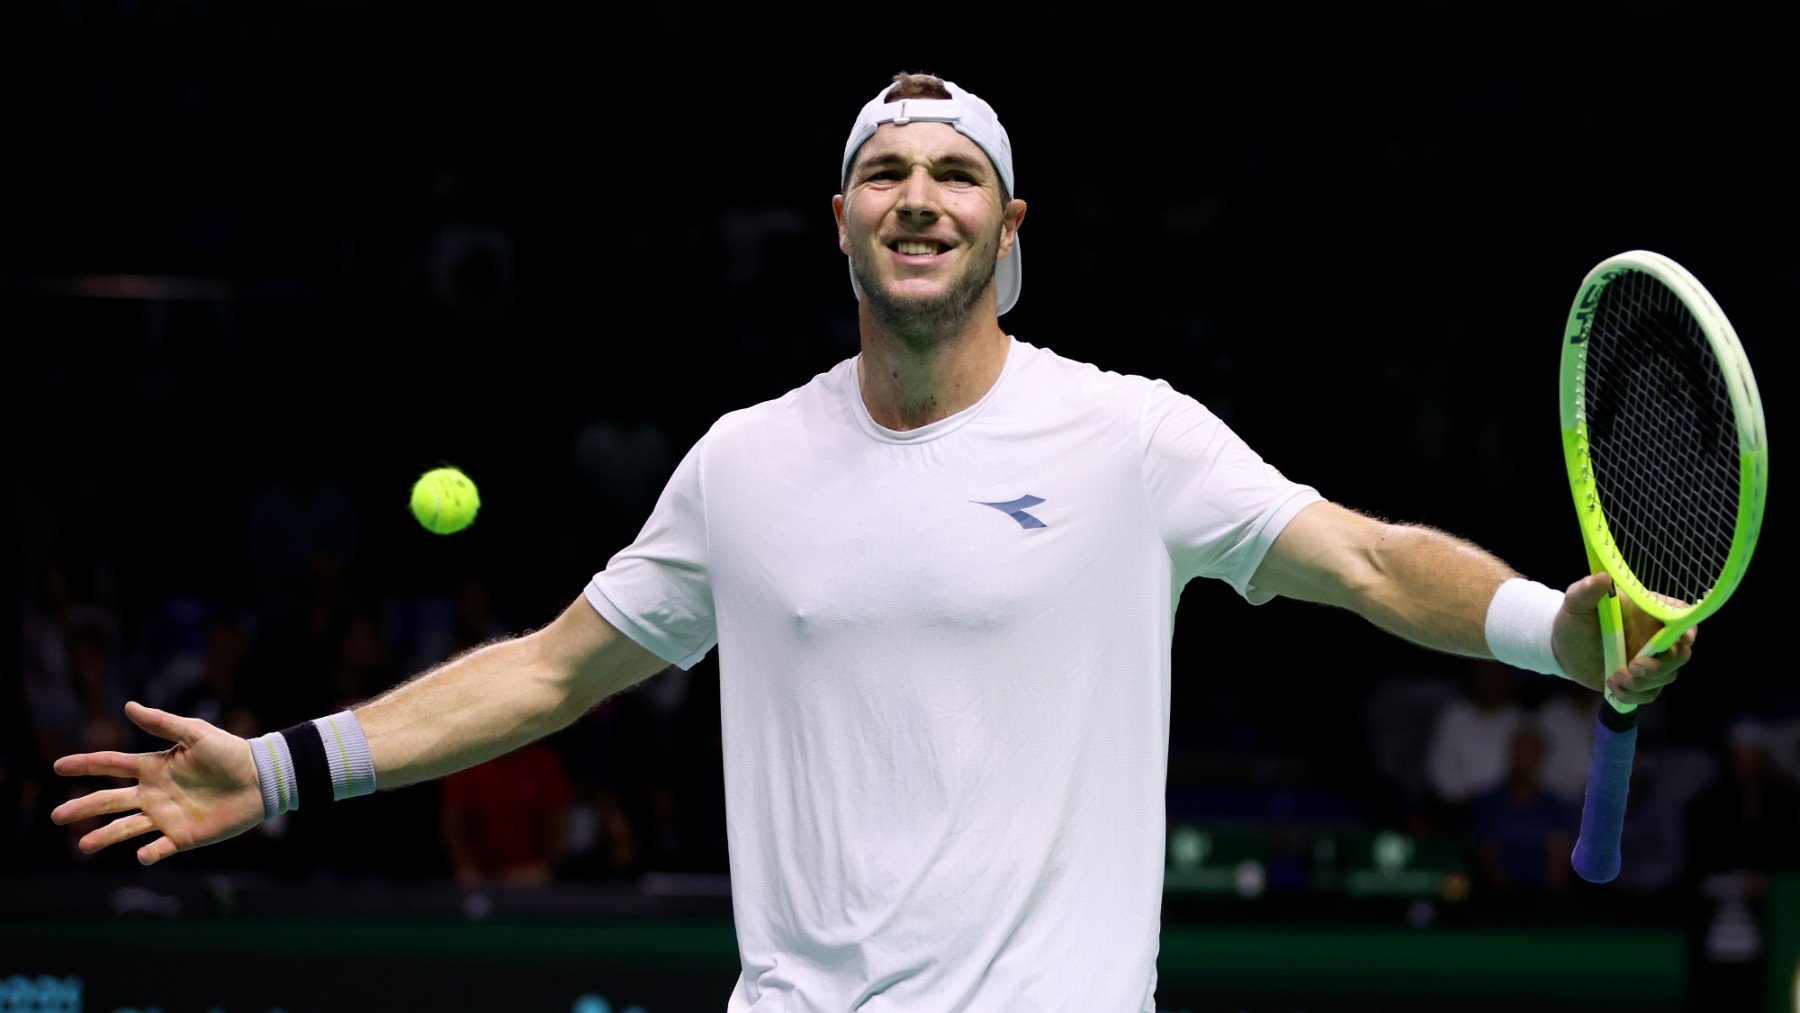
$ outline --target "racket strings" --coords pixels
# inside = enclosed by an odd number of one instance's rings
[[[1740,481],[1735,419],[1725,377],[1703,329],[1680,298],[1651,275],[1631,270],[1602,288],[1587,341],[1585,413],[1597,494],[1610,531],[1628,570],[1652,592],[1692,605],[1705,598],[1724,570],[1735,533]]]

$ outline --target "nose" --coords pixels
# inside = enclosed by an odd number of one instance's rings
[[[925,167],[920,167],[909,173],[900,191],[897,207],[897,212],[901,218],[911,220],[927,220],[936,216],[939,212],[937,202],[937,186]]]

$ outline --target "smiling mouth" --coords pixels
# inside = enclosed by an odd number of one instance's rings
[[[903,239],[889,244],[889,249],[904,256],[918,256],[933,257],[945,252],[949,247],[942,243],[933,240]]]

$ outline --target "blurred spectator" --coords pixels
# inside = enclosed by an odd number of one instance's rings
[[[1786,776],[1789,781],[1800,785],[1800,718],[1784,717],[1778,720],[1770,720],[1767,725],[1770,759]],[[1774,707],[1759,707],[1757,712],[1761,714],[1775,713]]]
[[[313,556],[296,594],[258,626],[258,636],[248,660],[247,701],[266,724],[264,732],[327,714],[336,696],[329,677],[340,666],[347,631],[359,611],[353,599],[341,556],[322,552]]]
[[[459,654],[512,632],[496,613],[490,584],[477,574],[462,578],[451,595],[431,595],[390,601],[387,641],[394,644],[405,662],[402,667],[406,674],[423,672]]]
[[[557,753],[543,742],[536,742],[441,779],[443,839],[459,884],[472,889],[492,882],[507,886],[542,886],[550,881],[556,865],[565,856],[572,790]]]
[[[1365,707],[1364,714],[1373,766],[1383,779],[1397,790],[1399,812],[1393,815],[1417,834],[1426,831],[1419,823],[1428,809],[1427,762],[1437,715],[1458,693],[1453,683],[1438,675],[1428,674],[1386,677],[1376,685]]]
[[[121,713],[126,691],[118,658],[119,621],[114,610],[99,603],[100,589],[77,579],[64,562],[56,560],[43,566],[34,595],[20,620],[23,695],[35,735],[38,756],[46,763],[70,752],[126,748],[133,736]]]
[[[129,749],[134,732],[122,715],[126,695],[118,661],[118,625],[112,616],[96,611],[84,611],[72,617],[66,633],[68,671],[83,707],[81,748],[88,751]]]
[[[1728,729],[1724,774],[1690,809],[1691,867],[1696,877],[1699,906],[1696,920],[1693,986],[1708,1008],[1750,1009],[1759,1001],[1766,982],[1768,947],[1764,935],[1766,896],[1770,873],[1800,868],[1800,792],[1774,755],[1771,728],[1759,719],[1740,719]]]
[[[303,436],[289,437],[293,448],[310,448],[291,455],[292,467],[264,482],[251,496],[247,520],[248,559],[258,586],[260,608],[265,614],[280,613],[310,588],[316,591],[322,570],[341,572],[353,565],[358,548],[359,524],[352,499],[343,483],[324,472],[323,449],[315,446]]]
[[[395,684],[401,674],[389,647],[380,635],[379,626],[367,612],[358,612],[351,617],[342,632],[337,657],[327,676],[333,699],[327,709],[332,712],[349,708],[368,700]]]
[[[692,673],[672,665],[616,701],[627,732],[623,739],[624,755],[643,757],[645,762],[625,767],[636,775],[625,779],[640,825],[644,830],[647,863],[659,869],[680,869],[687,863],[687,843],[680,832],[684,816],[677,787],[682,771],[681,756],[691,745],[682,741],[679,719],[692,685]]]
[[[1509,897],[1562,893],[1567,888],[1570,872],[1568,857],[1573,845],[1574,811],[1544,787],[1541,778],[1545,747],[1542,735],[1528,724],[1519,726],[1511,739],[1508,765],[1503,783],[1476,796],[1471,802],[1471,831],[1475,841],[1479,883],[1494,896]]]
[[[48,763],[37,756],[27,710],[20,705],[19,688],[0,669],[0,869],[30,867],[58,854],[60,829],[50,824],[48,815],[55,802],[48,796],[61,787],[48,769]]]
[[[637,825],[619,787],[633,781],[624,771],[653,762],[640,754],[624,764],[618,758],[631,737],[620,732],[620,724],[631,720],[619,710],[620,696],[602,702],[551,740],[563,759],[573,787],[568,855],[562,870],[574,878],[599,879],[639,872],[644,860]]]
[[[574,794],[570,809],[566,858],[559,864],[558,873],[569,878],[597,880],[635,874],[643,869],[637,828],[616,791],[608,783],[577,781],[573,783]]]
[[[1460,807],[1477,795],[1501,785],[1506,780],[1514,748],[1514,740],[1525,714],[1515,700],[1516,674],[1497,660],[1471,659],[1467,668],[1466,695],[1452,700],[1439,711],[1433,726],[1427,764],[1430,786],[1438,799],[1451,807]]]
[[[1646,896],[1657,895],[1676,887],[1687,868],[1687,820],[1690,804],[1716,779],[1719,765],[1709,751],[1694,747],[1644,745],[1642,738],[1634,761],[1621,840],[1623,862],[1614,886],[1621,891]]]
[[[1757,719],[1740,719],[1728,730],[1724,776],[1692,805],[1691,821],[1700,832],[1693,852],[1694,868],[1700,873],[1747,871],[1761,874],[1800,866],[1800,792],[1773,754],[1770,726]]]
[[[250,647],[249,633],[238,617],[217,613],[204,621],[197,648],[171,651],[147,674],[141,701],[150,706],[201,719],[238,734],[261,734],[256,718],[240,699],[240,684]]]
[[[1543,737],[1545,749],[1542,774],[1544,786],[1566,803],[1579,806],[1584,798],[1598,707],[1604,705],[1603,696],[1572,681],[1551,679],[1546,697],[1531,713],[1531,723]]]

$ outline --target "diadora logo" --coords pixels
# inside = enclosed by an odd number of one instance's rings
[[[1026,510],[1046,501],[1042,498],[1030,495],[1026,495],[1014,500],[1002,502],[971,501],[997,509],[1013,518],[1023,529],[1042,528],[1048,526]]]

